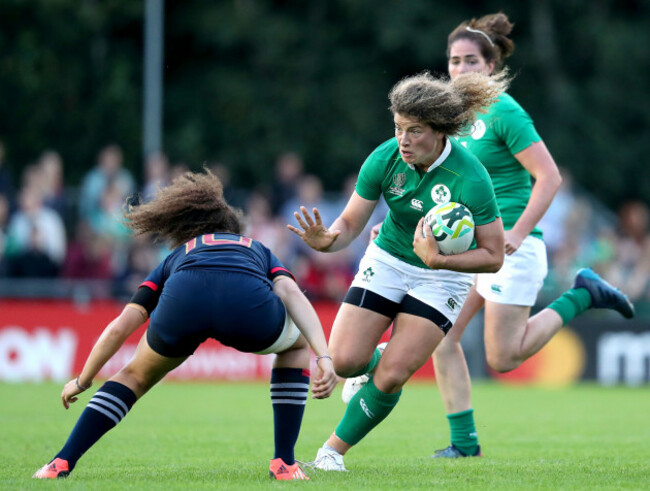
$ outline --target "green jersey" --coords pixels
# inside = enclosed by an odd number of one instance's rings
[[[382,194],[388,206],[389,211],[374,242],[390,254],[412,265],[426,267],[420,259],[413,251],[413,237],[417,223],[430,209],[438,204],[451,201],[463,203],[472,212],[476,226],[493,222],[499,215],[493,188],[489,175],[479,160],[454,139],[447,139],[445,147],[440,157],[424,173],[414,166],[404,162],[401,158],[396,138],[392,138],[375,149],[362,165],[355,188],[357,194],[368,200],[378,200]],[[477,246],[473,242],[472,249]]]
[[[532,186],[530,174],[513,155],[527,148],[533,143],[541,140],[529,115],[510,95],[504,93],[499,96],[499,100],[489,107],[486,114],[477,114],[477,120],[470,135],[459,137],[458,140],[475,155],[476,155],[486,168],[492,180],[499,208],[501,212],[505,231],[511,229],[522,214],[530,198]],[[542,238],[542,232],[536,226],[530,234]]]

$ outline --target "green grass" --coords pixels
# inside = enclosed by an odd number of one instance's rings
[[[604,388],[591,384],[562,389],[552,389],[476,384],[474,391],[476,418],[484,458],[432,461],[429,454],[448,444],[448,427],[439,395],[433,384],[412,383],[407,386],[399,404],[390,417],[346,456],[347,474],[312,471],[310,483],[281,483],[268,480],[267,466],[273,450],[272,419],[267,384],[223,384],[163,383],[140,401],[125,420],[101,440],[80,461],[70,479],[53,482],[32,480],[30,476],[59,450],[91,394],[87,394],[68,411],[63,410],[59,398],[61,385],[0,385],[0,456],[0,489],[177,489],[200,488],[242,489],[295,486],[349,489],[369,488],[378,489],[443,488],[456,489],[648,489],[650,485],[650,395],[647,388]],[[344,409],[339,388],[328,401],[309,400],[296,454],[300,460],[312,460],[316,451],[336,425]]]

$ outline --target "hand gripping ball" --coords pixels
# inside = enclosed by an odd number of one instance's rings
[[[437,242],[440,252],[444,255],[449,255],[458,254],[467,251],[471,245],[474,238],[474,232],[475,226],[472,213],[465,205],[455,202],[447,202],[436,206],[427,213],[424,219],[424,223],[429,225]]]

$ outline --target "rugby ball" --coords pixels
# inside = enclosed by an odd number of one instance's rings
[[[455,202],[447,202],[436,206],[427,213],[423,222],[431,227],[433,235],[436,240],[441,253],[444,255],[450,255],[462,253],[468,250],[471,245],[474,238],[474,232],[475,226],[473,216],[471,212],[465,205]]]

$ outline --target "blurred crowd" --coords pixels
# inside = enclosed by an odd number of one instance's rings
[[[189,168],[181,163],[171,164],[164,153],[152,154],[143,164],[143,175],[135,176],[125,167],[123,152],[117,144],[98,150],[96,161],[76,188],[66,184],[64,160],[55,150],[44,151],[34,163],[23,167],[19,180],[15,184],[0,141],[0,278],[53,278],[106,280],[116,298],[129,297],[141,281],[170,251],[147,236],[133,236],[121,220],[124,201],[137,196],[141,203],[151,200],[159,190]],[[381,200],[366,228],[352,246],[333,254],[317,253],[305,246],[299,238],[287,230],[286,224],[295,222],[294,212],[301,206],[318,208],[327,226],[343,209],[355,185],[357,166],[338,190],[326,192],[319,177],[305,172],[303,158],[292,151],[277,156],[272,181],[245,189],[232,186],[229,167],[221,163],[208,164],[209,168],[221,178],[229,204],[244,210],[247,235],[265,244],[289,267],[312,300],[342,300],[369,239],[371,227],[382,220],[388,209]],[[627,201],[615,212],[610,211],[577,186],[567,171],[563,170],[563,184],[551,207],[540,224],[548,247],[549,273],[540,302],[569,286],[578,267],[591,266],[616,286],[623,286],[633,300],[650,302],[650,214],[647,202]]]

